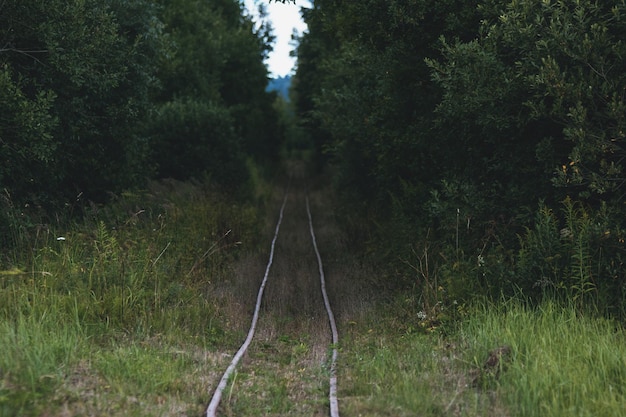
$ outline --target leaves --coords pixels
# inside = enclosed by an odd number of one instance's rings
[[[575,232],[583,239],[566,247],[558,239],[563,219],[556,220],[542,210],[534,217],[538,203],[553,208],[570,198],[590,213],[586,220],[604,218],[598,210],[607,206],[605,230],[621,230],[624,226],[626,101],[624,21],[624,0],[600,2],[591,0],[531,1],[486,0],[479,2],[435,2],[415,0],[369,1],[347,4],[330,0],[319,0],[304,14],[310,29],[300,44],[296,103],[313,136],[332,157],[342,191],[380,221],[381,251],[398,255],[419,236],[428,234],[443,247],[440,271],[449,271],[449,288],[460,287],[467,295],[518,291],[538,295],[537,281],[564,288],[581,299],[592,293],[611,307],[618,307],[617,295],[622,293],[624,271],[615,273],[621,266],[611,268],[614,281],[599,284],[600,270],[607,268],[606,253],[595,226]],[[469,267],[465,277],[450,261],[449,253],[455,253],[458,265],[474,265],[478,254],[491,265],[479,276]],[[457,210],[469,219],[465,236],[457,247],[452,237],[459,236]],[[564,216],[586,225],[581,211]],[[618,260],[623,256],[616,245],[610,252]],[[515,233],[526,237],[516,242]]]
[[[125,191],[144,187],[150,178],[169,176],[180,178],[210,178],[237,196],[246,192],[250,152],[259,152],[258,160],[268,164],[276,158],[282,138],[272,104],[274,96],[265,92],[268,73],[263,61],[272,39],[270,26],[256,27],[237,0],[196,1],[134,0],[0,0],[0,246],[15,244],[31,232],[38,236],[43,225],[78,214],[87,206],[94,207]]]
[[[245,177],[241,154],[245,147],[267,149],[267,155],[274,156],[280,139],[276,133],[277,118],[272,108],[273,97],[265,92],[267,72],[262,60],[271,38],[269,31],[257,32],[252,21],[243,15],[242,4],[233,0],[222,0],[213,2],[189,1],[112,0],[105,2],[94,0],[67,1],[7,0],[0,5],[0,159],[0,188],[10,188],[11,198],[20,204],[29,201],[48,209],[61,206],[81,192],[86,200],[103,201],[112,192],[143,185],[165,161],[179,160],[178,175],[187,178],[198,173],[198,169],[215,174],[234,164],[240,172],[238,181]],[[212,141],[205,141],[206,132],[199,132],[175,155],[158,153],[175,147],[163,145],[163,135],[153,138],[155,129],[162,121],[160,107],[185,102],[199,102],[199,107],[187,106],[190,115],[181,115],[181,121],[196,119],[197,107],[218,109],[223,118],[209,117]],[[185,173],[185,156],[208,153],[213,157],[201,163],[194,162]],[[181,145],[185,145],[184,126],[179,125],[169,134]],[[221,152],[214,152],[219,141]]]

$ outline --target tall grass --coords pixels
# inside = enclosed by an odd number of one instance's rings
[[[0,276],[0,416],[30,416],[74,406],[77,414],[106,412],[110,415],[124,415],[129,409],[102,409],[102,402],[95,399],[85,406],[85,396],[75,392],[86,389],[95,398],[101,395],[118,402],[159,394],[174,401],[185,401],[183,408],[195,413],[202,383],[193,388],[184,378],[211,363],[199,364],[192,352],[209,352],[216,343],[228,344],[236,337],[224,328],[226,312],[214,293],[215,284],[228,278],[230,264],[240,247],[255,247],[259,225],[258,210],[199,184],[165,182],[153,185],[145,192],[120,196],[107,207],[88,207],[82,220],[67,224],[40,224],[22,228],[15,236],[15,250],[3,256]],[[153,415],[153,411],[143,411],[138,405],[132,415]],[[93,381],[88,387],[77,387],[78,380]]]
[[[469,347],[467,359],[477,365],[483,359],[485,351],[498,345],[508,344],[512,351],[512,362],[498,383],[497,390],[513,416],[614,416],[623,415],[626,402],[626,335],[620,325],[613,321],[581,314],[577,306],[561,306],[548,300],[538,308],[531,309],[518,302],[508,302],[499,307],[485,306],[463,326],[461,336]]]
[[[80,324],[70,318],[38,307],[28,312],[17,312],[11,320],[0,320],[0,344],[2,351],[0,358],[0,375],[2,379],[0,385],[0,415],[27,415],[28,410],[39,400],[50,395],[63,378],[65,373],[76,363],[76,358],[83,353],[86,342]]]
[[[582,314],[577,304],[563,306],[549,300],[534,308],[514,300],[497,304],[485,304],[476,308],[453,330],[448,328],[445,335],[436,330],[429,334],[407,331],[406,317],[401,324],[388,312],[378,311],[363,323],[349,323],[344,330],[351,336],[344,337],[340,381],[343,409],[348,415],[395,416],[440,416],[444,415],[545,417],[580,416],[625,416],[626,392],[626,334],[619,323],[595,316]],[[489,369],[486,363],[491,351],[504,346],[510,347],[510,355],[501,360],[496,369]]]
[[[403,318],[401,323],[393,315],[393,310],[376,310],[365,321],[347,323],[341,348],[343,361],[339,364],[340,407],[345,415],[390,416],[420,416],[424,417],[453,415],[474,416],[502,416],[506,415],[497,403],[491,402],[486,394],[471,391],[468,387],[468,378],[465,374],[459,353],[451,342],[434,334],[407,330]]]

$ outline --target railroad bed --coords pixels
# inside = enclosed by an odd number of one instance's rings
[[[327,290],[323,261],[317,241],[314,214],[306,187],[294,185],[287,187],[279,210],[272,238],[268,245],[267,261],[262,277],[248,277],[252,280],[260,280],[247,336],[238,351],[233,352],[232,359],[212,393],[212,398],[206,409],[206,416],[238,415],[237,408],[256,409],[259,415],[280,415],[286,412],[293,415],[339,416],[337,393],[337,366],[339,337],[331,303]]]

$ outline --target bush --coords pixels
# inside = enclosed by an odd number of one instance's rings
[[[199,178],[207,174],[219,184],[227,186],[239,186],[247,180],[247,171],[239,137],[235,134],[232,117],[228,109],[214,104],[188,98],[170,101],[162,106],[154,122],[155,154],[159,178],[171,177],[176,179]]]
[[[542,298],[546,293],[572,300],[576,306],[596,308],[609,313],[619,315],[624,315],[624,294],[626,287],[626,249],[623,226],[609,215],[606,205],[596,212],[568,198],[564,202],[561,216],[544,206],[539,208],[534,228],[527,229],[524,235],[520,237],[520,248],[515,269],[518,283],[525,293],[536,299]]]

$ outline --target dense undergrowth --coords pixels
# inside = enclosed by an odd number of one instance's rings
[[[0,274],[0,343],[3,353],[0,357],[0,416],[39,415],[45,411],[54,414],[63,407],[77,415],[107,412],[111,415],[155,415],[155,407],[159,407],[159,415],[197,414],[207,386],[202,384],[211,372],[212,359],[205,356],[218,344],[222,346],[234,343],[224,303],[216,302],[214,290],[221,281],[228,279],[230,265],[241,249],[253,250],[257,243],[263,202],[263,187],[257,187],[259,200],[248,203],[230,197],[206,184],[165,181],[153,184],[145,191],[120,195],[109,205],[85,207],[82,219],[63,224],[23,223],[13,229],[13,249],[4,252]]]
[[[264,219],[263,211],[271,191],[259,179],[253,204],[234,199],[206,185],[170,181],[155,183],[145,192],[123,194],[108,206],[86,207],[84,219],[68,224],[35,224],[14,229],[15,250],[4,253],[0,284],[0,416],[23,416],[105,414],[114,416],[200,415],[210,387],[227,364],[225,353],[234,351],[245,334],[234,325],[236,300],[223,295],[232,288],[232,266],[243,252],[255,252]],[[340,329],[339,398],[343,415],[504,416],[620,415],[625,398],[626,372],[623,326],[574,299],[564,302],[555,290],[538,301],[517,295],[481,302],[455,303],[447,297],[445,275],[427,259],[440,255],[433,246],[413,249],[414,258],[383,267],[370,265],[373,258],[354,241],[333,231],[324,246],[329,275],[338,275],[332,286],[357,285],[368,299],[347,296],[336,299]],[[269,359],[272,377],[256,379],[255,392],[266,393],[280,416],[299,408],[285,400],[286,394],[279,389],[287,383],[297,385],[301,370]],[[279,333],[276,342],[296,357],[307,350],[308,340]],[[418,274],[422,285],[397,293],[397,277],[405,268]],[[559,238],[554,250],[567,254],[576,239]],[[252,400],[241,413],[254,414],[258,403]],[[391,277],[395,283],[379,292],[381,282]],[[494,351],[504,352],[495,363],[489,361]],[[546,226],[544,238],[560,231]],[[341,211],[324,206],[340,220]],[[343,241],[341,251],[332,246]],[[538,235],[542,229],[527,232]]]
[[[415,289],[415,298],[430,317],[437,314],[442,306],[469,303],[477,296],[512,296],[521,293],[537,305],[547,296],[573,303],[577,308],[623,318],[626,284],[624,145],[626,138],[626,76],[615,68],[624,60],[626,46],[619,34],[624,32],[626,5],[625,1],[576,1],[492,0],[486,1],[368,0],[348,5],[336,0],[316,0],[303,16],[310,30],[301,38],[298,50],[298,69],[293,81],[295,111],[310,141],[334,167],[333,178],[348,202],[346,212],[352,219],[354,234],[369,252],[390,266],[381,286]]]
[[[427,227],[396,206],[386,218],[349,198],[343,200],[342,214],[348,219],[344,224],[352,242],[378,266],[378,274],[371,282],[377,289],[379,303],[364,318],[344,324],[344,367],[342,371],[344,410],[349,415],[439,416],[444,415],[467,416],[604,416],[621,415],[626,393],[621,388],[626,381],[624,370],[624,231],[606,206],[595,208],[568,198],[553,209],[542,203],[527,227],[496,222],[478,223],[461,210],[450,209]]]
[[[617,319],[623,322],[626,318],[626,231],[614,212],[606,205],[594,208],[585,203],[567,198],[557,205],[540,204],[535,210],[529,210],[526,218],[505,222],[501,219],[482,221],[472,218],[466,210],[456,209],[448,202],[445,209],[438,208],[436,215],[425,213],[421,219],[416,211],[408,214],[406,208],[394,203],[391,208],[383,209],[375,204],[365,204],[349,195],[340,197],[339,213],[346,219],[342,224],[357,247],[375,262],[386,267],[375,285],[385,292],[405,294],[415,304],[414,308],[437,321],[455,320],[461,317],[459,311],[485,297],[497,303],[503,298],[522,296],[531,304],[538,305],[546,299],[572,305],[580,312]]]

